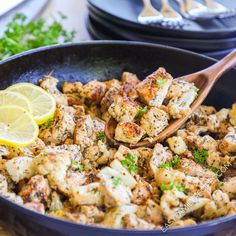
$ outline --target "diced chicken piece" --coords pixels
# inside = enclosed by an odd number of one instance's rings
[[[93,143],[91,138],[93,133],[93,126],[94,128],[93,122],[90,116],[88,116],[90,115],[80,116],[76,124],[76,126],[74,134],[74,138],[75,144],[79,144],[80,145],[82,150],[83,150],[87,147],[88,147]]]
[[[170,148],[175,154],[180,155],[185,153],[188,149],[187,145],[186,144],[182,138],[183,137],[175,136],[167,139],[167,143],[169,144]]]
[[[121,89],[122,95],[125,96],[130,97],[128,98],[136,99],[138,98],[138,94],[136,90],[133,86],[133,85],[128,84],[124,84]]]
[[[39,138],[37,138],[32,144],[27,147],[34,155],[38,155],[45,147],[45,143]]]
[[[105,215],[105,213],[100,209],[96,206],[88,205],[90,206],[82,206],[80,207],[80,211],[88,218],[90,223],[99,223],[104,219]]]
[[[103,200],[102,191],[100,190],[101,186],[101,184],[97,182],[98,183],[92,183],[87,185],[81,186],[76,186],[76,187],[72,193],[72,195],[70,199],[70,201],[73,207],[80,205],[95,205],[100,206],[103,204]]]
[[[174,222],[171,224],[170,223],[170,227],[182,227],[192,225],[194,225],[198,223],[194,220],[190,218],[191,219],[179,220],[178,220]]]
[[[205,198],[196,197],[194,196],[190,196],[190,197],[181,192],[174,190],[169,190],[164,192],[161,198],[160,203],[161,208],[165,218],[170,222],[171,221],[175,221],[183,218],[183,217],[196,210],[199,209],[203,208],[205,205],[209,200]]]
[[[121,85],[119,80],[115,79],[112,79],[104,82],[106,85],[107,90],[109,90],[111,88],[115,88],[120,89],[120,87]]]
[[[217,179],[217,174],[199,164],[192,160],[187,158],[181,158],[178,164],[178,170],[182,171],[183,172],[187,175],[195,177],[213,178]]]
[[[219,147],[220,151],[224,154],[228,154],[234,152],[236,152],[236,132],[234,128],[231,128],[227,134],[220,142]]]
[[[66,194],[68,194],[69,190],[65,181],[66,174],[68,169],[71,165],[71,163],[73,159],[73,153],[72,153],[68,151],[62,151],[56,150],[54,151],[41,154],[35,158],[34,159],[34,163],[36,168],[36,172],[39,174],[46,176],[48,180],[50,185],[53,189],[57,189],[62,192]]]
[[[18,204],[22,205],[23,203],[23,201],[21,197],[17,195],[13,192],[9,192],[8,190],[8,186],[7,179],[4,175],[0,174],[0,195]]]
[[[160,107],[162,104],[167,94],[169,88],[172,82],[172,76],[166,72],[165,68],[160,68],[154,72],[136,86],[136,88],[138,92],[140,100],[144,102],[146,104],[150,106]]]
[[[45,214],[45,207],[42,203],[38,202],[27,202],[23,205],[28,208],[29,208],[29,209],[37,212],[43,214]]]
[[[120,92],[121,93],[119,89],[115,87],[115,88],[113,87],[109,89],[105,94],[102,99],[100,104],[101,106],[101,111],[104,112],[108,110],[108,109],[111,105],[115,101],[116,97],[120,96]]]
[[[153,153],[149,163],[150,173],[151,171],[150,175],[154,176],[157,172],[160,164],[166,163],[172,159],[172,154],[169,152],[167,150],[162,144],[157,143],[154,148],[153,151]]]
[[[8,153],[7,159],[11,159],[15,157],[23,156],[27,156],[32,157],[34,156],[34,153],[27,147],[8,147],[9,155]]]
[[[109,210],[105,216],[105,218],[102,222],[101,225],[103,226],[115,228],[122,228],[122,219],[125,215],[130,214],[132,214],[136,212],[137,208],[135,205],[121,205],[123,206],[116,207]]]
[[[20,195],[24,201],[24,202],[28,202],[41,203],[45,205],[47,204],[51,190],[49,186],[48,180],[43,177],[44,176],[38,175],[36,175],[32,177],[27,184],[23,186],[23,187],[19,193],[19,197]]]
[[[63,205],[61,199],[60,200],[60,195],[55,191],[54,190],[51,194],[51,199],[50,204],[49,211],[55,211],[63,209]]]
[[[78,93],[66,93],[67,99],[68,101],[68,105],[72,106],[77,105],[83,105],[84,103],[84,98]]]
[[[89,223],[87,217],[83,214],[78,211],[73,210],[70,208],[64,208],[61,210],[53,211],[49,213],[51,216],[65,219],[69,221],[70,221],[81,224],[87,224]]]
[[[80,82],[70,82],[64,81],[63,83],[62,90],[63,88],[63,93],[65,94],[69,93],[71,94],[76,93],[81,94],[83,89],[83,84]]]
[[[145,204],[148,199],[151,198],[152,192],[152,186],[148,183],[144,181],[139,181],[136,186],[134,190],[132,192],[133,198],[132,196],[132,201],[133,203],[138,205]]]
[[[112,156],[113,154],[113,150],[108,148],[108,147],[106,144],[99,140],[97,144],[89,147],[85,149],[84,153],[84,157],[83,161],[82,161],[86,169],[92,169],[98,167],[96,166],[107,164],[109,160]]]
[[[92,137],[94,141],[100,141],[98,140],[105,141],[106,137],[105,132],[105,122],[103,120],[96,118],[94,119],[93,120],[93,132]]]
[[[122,179],[123,183],[131,189],[133,189],[136,185],[137,183],[134,177],[122,166],[121,162],[117,160],[113,160],[110,164],[111,168],[117,171],[118,171],[120,176],[118,176]]]
[[[204,209],[204,213],[201,218],[203,219],[201,220],[206,220],[213,219],[219,217],[225,216],[229,214],[231,209],[232,209],[232,205],[230,201],[229,196],[225,193],[224,193],[220,190],[216,190],[212,195],[212,201],[210,201],[205,205]]]
[[[103,180],[102,185],[101,191],[103,192],[105,204],[108,207],[118,206],[121,205],[128,204],[131,202],[132,194],[130,190],[131,189],[135,187],[136,183],[136,182],[132,175],[130,175],[127,171],[121,164],[118,160],[114,160],[111,164],[111,169],[110,167],[106,167],[102,169],[99,173],[98,177],[99,177]]]
[[[85,105],[98,104],[99,104],[106,91],[106,84],[96,80],[92,80],[83,86],[82,96],[84,97],[85,101]]]
[[[10,153],[9,149],[5,146],[1,145],[0,146],[0,159],[4,158],[2,157],[7,157]]]
[[[193,89],[191,89],[186,92],[185,92],[179,97],[175,97],[169,101],[168,106],[167,104],[168,109],[168,113],[175,119],[183,117],[188,114],[191,110],[190,106],[195,99],[196,97],[196,91]]]
[[[8,192],[8,185],[6,177],[4,175],[0,174],[0,193],[4,193]]]
[[[164,111],[155,107],[151,107],[142,117],[140,122],[141,124],[142,129],[151,137],[155,137],[156,136],[168,126],[169,114]]]
[[[127,147],[123,145],[120,145],[116,153],[115,152],[114,158],[120,160],[120,161],[126,158],[127,156],[127,155],[131,154],[132,155],[136,155],[136,152],[135,151],[130,149]]]
[[[51,124],[47,125],[48,126],[43,125],[40,130],[39,138],[41,138],[44,142],[44,143],[48,145],[52,144],[56,145],[63,144],[67,138],[72,138],[74,133],[75,127],[75,118],[76,110],[72,107],[60,105],[58,105],[55,114],[54,119]]]
[[[131,122],[119,122],[115,130],[115,138],[118,142],[119,141],[132,144],[136,144],[142,137],[144,133],[141,127],[135,123]]]
[[[128,229],[143,230],[150,230],[155,228],[157,227],[153,224],[149,223],[144,220],[139,218],[134,214],[127,214],[122,218],[123,224],[122,222],[123,227]]]
[[[148,199],[145,204],[145,205],[138,206],[137,211],[136,213],[139,218],[141,218],[150,223],[152,223],[156,225],[161,225],[163,222],[163,217],[162,213],[161,208],[157,203],[150,199]]]
[[[166,97],[167,100],[174,99],[172,98],[180,97],[181,95],[194,87],[194,85],[185,81],[181,80],[173,80],[173,81],[168,91],[168,93]]]
[[[233,178],[229,178],[225,179],[222,186],[220,186],[220,189],[224,192],[228,194],[231,199],[234,198],[235,198],[236,194],[236,177],[231,177]]]
[[[21,180],[30,178],[35,173],[33,159],[27,156],[23,156],[21,157],[16,157],[10,160],[9,160],[5,163],[5,167],[12,180],[17,183]]]
[[[129,72],[124,72],[122,73],[121,82],[124,84],[129,84],[134,86],[140,83],[141,82],[138,78],[137,75]]]
[[[115,100],[111,105],[108,110],[109,114],[115,119],[119,122],[129,122],[133,121],[136,116],[138,111],[141,107],[139,104],[132,99],[131,98],[118,96],[119,97],[115,97]]]
[[[67,96],[59,91],[57,88],[57,85],[59,81],[55,78],[50,75],[48,75],[46,76],[40,80],[39,79],[39,83],[40,87],[41,87],[53,96],[56,101],[57,104],[66,105],[68,105],[67,98]]]
[[[236,126],[236,104],[235,102],[232,106],[231,110],[229,112],[230,123],[234,126]]]

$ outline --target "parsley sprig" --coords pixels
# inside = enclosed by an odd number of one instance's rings
[[[160,188],[162,192],[166,191],[167,190],[171,190],[175,189],[179,191],[180,192],[185,192],[186,190],[185,186],[180,184],[178,184],[172,183],[168,185],[166,184],[161,184]]]
[[[101,140],[104,141],[106,136],[104,131],[100,131],[96,133],[96,138],[97,140]]]
[[[201,150],[195,150],[193,153],[193,155],[197,163],[198,162],[200,164],[204,165],[206,162],[206,160],[208,156],[208,151],[204,149],[203,150],[199,151]]]
[[[137,160],[137,157],[129,153],[125,158],[126,159],[121,160],[121,164],[131,173],[137,173],[138,171],[136,164]]]
[[[116,187],[122,183],[122,179],[119,177],[115,177],[113,180],[113,185]]]
[[[48,129],[50,127],[53,122],[54,119],[53,118],[49,118],[44,124],[44,127],[45,125]]]
[[[170,161],[166,163],[163,163],[158,166],[159,168],[163,168],[167,169],[170,168],[176,168],[180,160],[180,157],[177,155],[175,155],[173,160]]]
[[[82,171],[86,168],[84,166],[80,164],[77,160],[75,160],[72,162],[72,166],[73,170],[78,170]]]
[[[140,108],[137,112],[136,117],[140,117],[144,115],[144,112],[145,114],[148,108],[148,106],[144,106],[146,107]]]
[[[162,87],[166,84],[167,80],[166,79],[159,76],[156,78],[156,84],[160,87]]]
[[[22,14],[16,14],[11,22],[8,23],[7,28],[3,35],[0,39],[0,60],[4,59],[8,57],[24,51],[43,46],[56,44],[66,42],[71,42],[75,35],[75,31],[68,32],[63,28],[60,22],[56,21],[48,25],[44,19],[39,19],[35,21],[27,22],[27,17]],[[60,13],[60,16],[62,20],[66,17]]]

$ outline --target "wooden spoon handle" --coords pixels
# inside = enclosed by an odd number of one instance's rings
[[[206,77],[213,83],[214,83],[225,73],[233,67],[236,66],[236,49],[229,54],[221,60],[216,63],[208,68],[204,69],[205,70],[200,71],[200,74],[204,75]]]

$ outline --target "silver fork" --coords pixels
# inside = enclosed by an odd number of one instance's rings
[[[182,26],[184,25],[184,21],[182,16],[176,11],[170,5],[168,0],[162,0],[162,6],[161,11],[160,11],[164,18],[163,19],[162,25],[176,26]]]
[[[163,15],[157,10],[152,6],[151,0],[143,0],[144,7],[143,8],[141,12],[138,17],[138,21],[143,24],[160,23],[163,21]]]
[[[210,13],[211,12],[213,15],[214,13],[217,17],[222,18],[232,17],[236,15],[236,9],[230,9],[219,3],[214,1],[215,0],[205,0],[205,3]]]
[[[207,19],[212,18],[212,14],[209,14],[208,9],[207,7],[200,3],[196,1],[192,0],[186,0],[184,3],[184,0],[176,0],[179,4],[181,13],[184,17],[192,20],[205,19]]]

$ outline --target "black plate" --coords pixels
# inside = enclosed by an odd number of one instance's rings
[[[171,73],[175,76],[179,76],[200,70],[216,62],[209,58],[183,50],[158,45],[130,42],[123,42],[105,41],[103,42],[92,42],[54,46],[33,50],[10,58],[0,62],[0,88],[3,89],[10,85],[18,82],[27,81],[35,83],[43,76],[54,70],[54,76],[61,81],[80,81],[84,83],[94,79],[103,81],[114,77],[119,78],[123,70],[136,73],[142,79],[160,66],[164,66]],[[146,236],[198,236],[207,235],[224,230],[229,230],[235,226],[236,220],[236,215],[221,218],[196,225],[183,228],[173,229],[169,229],[165,234],[161,230],[143,231],[120,230],[100,228],[95,226],[81,225],[47,216],[34,212],[0,197],[0,209],[5,208],[5,213],[10,215],[16,219],[20,219],[21,224],[26,226],[29,225],[33,228],[38,229],[37,235],[44,235],[44,228],[47,227],[68,235],[75,236],[129,236],[133,235]],[[231,70],[217,83],[214,89],[207,98],[206,104],[210,104],[216,106],[217,108],[228,107],[236,100],[235,85],[236,70]]]
[[[164,27],[157,25],[153,26],[149,25],[143,25],[137,22],[137,17],[143,7],[142,0],[118,0],[114,1],[106,0],[87,0],[91,7],[92,6],[97,9],[99,13],[109,21],[116,23],[122,26],[129,27],[139,31],[148,32],[161,36],[169,36],[176,37],[206,39],[212,38],[214,39],[219,38],[236,37],[236,17],[225,19],[219,20],[217,19],[197,22],[186,20],[188,24],[182,29],[168,29]],[[222,3],[228,7],[236,7],[236,1],[228,0],[217,0]],[[159,9],[160,7],[160,1],[153,1],[153,5]],[[176,9],[176,5],[177,6],[174,0],[169,0]]]
[[[101,27],[93,23],[89,16],[86,20],[86,23],[87,29],[89,33],[94,40],[125,40],[119,35],[117,35],[105,30]],[[219,60],[220,59],[221,59],[233,50],[234,48],[230,49],[217,51],[207,52],[201,51],[203,52],[197,52],[199,53]]]
[[[130,30],[129,28],[122,27],[114,23],[107,22],[105,18],[98,15],[96,13],[91,7],[89,13],[92,23],[96,28],[101,29],[105,32],[110,33],[114,35],[121,36],[117,39],[121,38],[125,40],[136,41],[161,44],[169,46],[181,48],[197,52],[202,51],[210,51],[223,50],[230,49],[236,47],[236,37],[232,38],[222,39],[190,39],[180,38],[164,37],[152,35],[148,33],[144,33]]]

